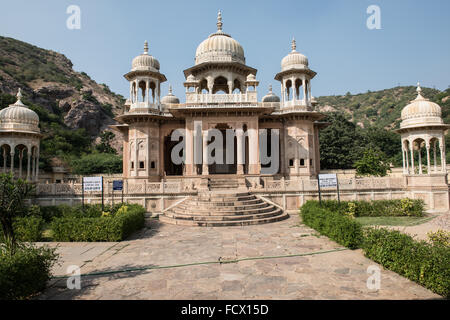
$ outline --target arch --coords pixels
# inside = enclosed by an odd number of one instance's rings
[[[152,81],[149,84],[149,88],[151,91],[152,99],[152,103],[155,103],[156,91],[156,83]]]
[[[209,93],[209,91],[207,79],[206,80],[205,78],[200,81],[199,90],[202,93]]]
[[[300,100],[301,98],[301,91],[300,89],[303,85],[303,81],[301,79],[297,78],[296,80],[295,78],[295,95],[297,100]],[[294,96],[294,93],[293,94]]]
[[[137,97],[137,101],[135,102],[145,102],[147,90],[147,86],[145,81],[141,80],[138,84],[138,91],[139,93]],[[142,101],[141,99],[142,97]]]
[[[228,92],[228,81],[226,77],[222,76],[219,76],[214,79],[213,88],[213,94],[219,93],[221,92],[227,94]]]
[[[413,139],[412,144],[413,150],[418,151],[414,153],[418,154],[414,156],[417,163],[418,171],[417,169],[418,174],[423,174],[423,162],[424,154],[423,150],[426,144],[425,140],[420,137]]]
[[[240,81],[238,80],[240,79],[235,79],[233,82],[233,88],[232,92],[234,93],[242,93],[242,86]],[[238,89],[238,92],[237,91]]]
[[[287,99],[289,101],[291,97],[292,82],[291,80],[287,80],[286,83],[285,87]]]

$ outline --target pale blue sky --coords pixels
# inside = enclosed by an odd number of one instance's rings
[[[172,84],[176,95],[184,101],[183,70],[193,65],[196,47],[210,34],[216,31],[216,19],[218,9],[222,10],[224,29],[244,47],[247,64],[259,70],[256,78],[260,80],[259,94],[260,98],[266,93],[269,84],[273,84],[275,93],[279,94],[279,83],[272,79],[280,69],[280,61],[290,50],[290,41],[295,35],[298,50],[309,58],[310,67],[318,73],[312,84],[312,95],[317,96],[371,91],[402,85],[414,85],[419,79],[423,86],[445,89],[450,85],[450,43],[449,39],[450,23],[450,0],[415,1],[411,0],[329,0],[315,1],[295,0],[273,1],[233,0],[223,1],[207,0],[175,1],[49,0],[34,1],[26,0],[0,1],[0,35],[12,37],[38,46],[65,54],[74,64],[74,70],[87,72],[96,82],[108,84],[113,91],[127,96],[129,87],[123,76],[131,68],[131,60],[143,51],[143,40],[149,40],[150,53],[160,61],[161,71],[169,79],[163,86],[163,94],[167,93],[168,83]],[[71,3],[81,7],[81,30],[70,30],[66,28],[66,9]],[[381,7],[381,30],[370,30],[366,27],[367,7],[373,4]]]

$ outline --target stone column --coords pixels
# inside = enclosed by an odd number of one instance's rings
[[[19,152],[19,179],[23,178],[22,177],[22,167],[23,153],[24,149],[21,149]]]
[[[414,159],[414,149],[413,142],[410,142],[410,148],[411,158],[411,162],[412,174],[415,174]]]
[[[295,173],[298,174],[299,174],[300,169],[299,166],[300,159],[299,158],[299,143],[297,139],[295,139],[295,154],[294,161]]]
[[[193,121],[187,121],[186,124],[186,145],[185,143],[186,151],[185,175],[190,175],[195,174],[194,165],[194,138],[193,136],[195,128],[192,125],[192,131],[191,128],[191,124],[193,124]]]
[[[303,81],[302,79],[303,85],[303,104],[306,105],[306,100],[307,102],[306,95],[307,95],[306,92],[306,78],[307,77],[303,76]]]
[[[430,158],[430,146],[428,140],[426,143],[427,160],[427,174],[430,174],[431,173]]]
[[[203,130],[202,137],[202,150],[203,158],[202,171],[202,175],[207,175],[209,174],[208,159],[208,130]]]
[[[39,176],[39,161],[40,151],[38,147],[37,151],[36,160],[36,171],[35,178],[36,182],[40,181],[38,180]]]
[[[149,80],[146,80],[146,86],[145,95],[145,99],[146,107],[149,107],[150,100],[149,99],[150,88],[149,87]]]
[[[406,174],[406,170],[405,157],[405,151],[402,145],[402,160],[403,170],[403,174]]]
[[[30,148],[27,148],[27,159],[28,157],[27,162],[27,180],[30,181],[30,173],[31,175],[30,169],[31,155]]]
[[[434,140],[433,146],[433,150],[434,166],[434,172],[437,172],[437,165],[436,160],[437,162],[436,151],[436,140]]]
[[[285,148],[285,132],[284,123],[282,127],[280,130],[280,142],[279,140],[280,146],[280,171],[283,176],[287,175],[286,174],[286,164],[285,153],[286,155]]]
[[[14,174],[14,156],[15,154],[12,150],[10,154],[11,162],[11,166],[10,170],[11,174]]]
[[[419,174],[422,174],[422,163],[421,148],[420,144],[419,143],[418,150],[418,158]]]
[[[254,121],[253,121],[249,123],[248,135],[249,133],[249,173],[252,174],[260,174],[259,159],[259,143],[258,130],[258,126],[256,123],[256,127]]]
[[[444,174],[446,171],[446,165],[445,152],[445,148],[442,142],[440,140],[440,147],[441,163],[441,170]]]
[[[292,96],[291,102],[292,100],[295,105],[295,101],[297,100],[297,94],[299,94],[299,93],[296,89],[295,83],[295,79],[293,76],[291,79]]]
[[[139,159],[138,160],[139,146],[138,139],[135,139],[135,169],[134,167],[135,171],[135,176],[138,177],[138,173]]]
[[[237,152],[237,174],[244,174],[244,147],[243,131],[242,124],[239,124],[237,128],[236,129]]]
[[[312,101],[311,100],[311,88],[310,81],[312,80],[308,80],[307,84],[308,86],[308,102]]]
[[[228,93],[231,94],[232,94],[233,88],[233,83],[232,81],[228,81],[227,83],[228,87]]]
[[[405,154],[406,166],[406,172],[408,175],[410,171],[409,166],[409,159],[408,150],[406,147],[404,150]]]

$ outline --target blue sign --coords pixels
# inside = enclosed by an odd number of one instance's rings
[[[113,183],[113,191],[122,191],[123,189],[123,181],[121,180],[114,180]]]

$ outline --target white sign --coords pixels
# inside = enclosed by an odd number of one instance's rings
[[[333,187],[337,187],[337,178],[336,174],[319,174],[318,176],[319,180],[319,184],[321,188]]]
[[[83,177],[83,185],[84,191],[102,191],[103,183],[103,177]]]

